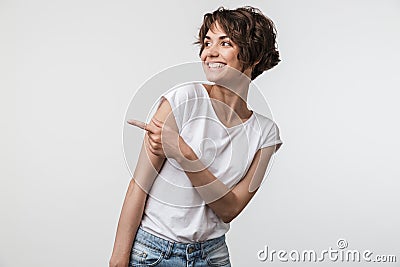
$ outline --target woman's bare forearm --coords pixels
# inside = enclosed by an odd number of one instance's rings
[[[220,218],[226,223],[234,219],[244,208],[255,194],[263,178],[271,156],[276,148],[272,147],[264,148],[256,153],[250,166],[245,176],[231,189],[222,182],[209,171],[190,147],[182,139],[180,145],[182,149],[182,157],[178,158],[178,162],[184,170],[192,184],[205,202],[216,214]]]
[[[113,253],[112,257],[128,260],[129,259],[131,247],[142,216],[146,198],[145,194],[135,182],[133,178],[130,182],[125,198],[121,212],[119,220],[114,244]]]
[[[113,250],[110,262],[110,266],[114,267],[121,266],[126,266],[129,262],[130,253],[134,239],[142,217],[147,197],[147,193],[150,189],[156,177],[164,162],[165,158],[157,156],[146,150],[145,144],[143,144],[141,150],[135,171],[134,176],[130,181],[121,212],[118,225]]]
[[[237,202],[235,194],[223,183],[212,174],[204,165],[190,147],[183,140],[180,145],[182,149],[182,156],[178,160],[179,163],[184,170],[189,179],[207,205],[225,222],[229,222],[233,216],[232,215],[237,213],[235,209],[238,205],[234,204]]]

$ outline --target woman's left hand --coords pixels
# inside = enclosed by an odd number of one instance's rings
[[[132,125],[136,126],[147,131],[146,133],[145,140],[146,145],[152,153],[156,155],[165,157],[172,158],[179,161],[184,156],[184,152],[188,147],[188,146],[178,132],[168,125],[163,122],[153,118],[149,124],[140,121],[134,120],[129,120],[128,123]]]

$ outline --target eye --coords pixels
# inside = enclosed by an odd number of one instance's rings
[[[211,45],[211,43],[209,42],[204,42],[204,46],[207,47]]]
[[[232,44],[228,41],[224,41],[220,44],[222,44],[222,46],[232,46]]]

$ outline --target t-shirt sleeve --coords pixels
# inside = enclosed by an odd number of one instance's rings
[[[163,101],[168,100],[169,103],[172,109],[173,114],[178,128],[180,132],[182,130],[182,126],[185,120],[186,120],[185,115],[186,113],[187,115],[186,108],[187,105],[185,99],[185,94],[184,90],[181,90],[181,88],[175,88],[164,93],[159,97],[157,108],[160,106]]]
[[[262,140],[261,144],[260,149],[263,148],[276,145],[275,153],[280,148],[283,143],[283,141],[281,140],[279,128],[275,122],[273,122],[271,127],[267,131],[268,133],[262,136]]]

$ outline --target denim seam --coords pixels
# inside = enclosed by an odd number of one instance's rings
[[[140,245],[145,246],[145,247],[156,251],[157,252],[162,253],[164,256],[165,252],[161,248],[153,246],[152,244],[148,244],[148,242],[146,245],[145,241],[138,240],[134,241],[140,244]]]

